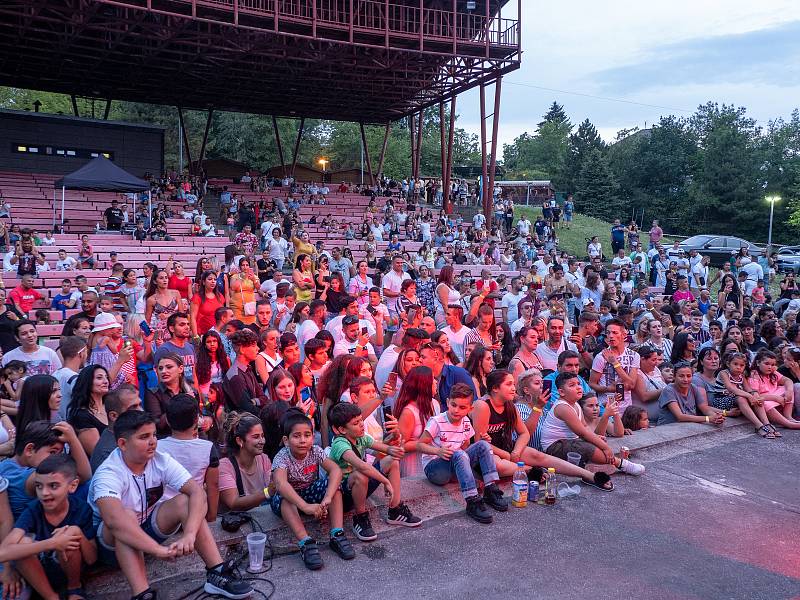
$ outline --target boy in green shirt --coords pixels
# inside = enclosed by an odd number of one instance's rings
[[[339,403],[330,410],[329,421],[336,436],[331,446],[329,457],[338,464],[343,474],[342,489],[345,511],[354,506],[353,531],[361,541],[373,541],[378,537],[372,528],[366,506],[366,500],[380,485],[384,486],[386,496],[390,497],[388,523],[411,527],[419,526],[421,522],[400,499],[400,476],[398,459],[404,455],[404,449],[400,446],[391,446],[375,440],[370,436],[365,434],[365,427],[359,406],[349,403]],[[365,460],[367,448],[388,455],[381,461],[376,461],[374,467]],[[385,468],[387,475],[382,472]]]

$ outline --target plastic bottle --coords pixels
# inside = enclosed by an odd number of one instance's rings
[[[514,473],[512,481],[513,490],[512,493],[512,505],[516,507],[524,507],[527,505],[528,497],[528,478],[524,469],[525,465],[524,462],[517,462],[517,469]]]
[[[548,473],[544,498],[544,505],[552,505],[556,503],[556,490],[558,484],[555,469],[553,468],[548,468]]]

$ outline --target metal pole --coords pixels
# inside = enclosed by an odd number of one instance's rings
[[[208,113],[207,120],[205,128],[201,146],[199,159],[198,164],[198,170],[203,172],[203,163],[207,142],[209,132],[214,110],[213,108],[209,108]]]
[[[148,229],[151,229],[153,224],[152,221],[152,193],[151,189],[148,189],[148,222],[150,226]]]
[[[53,193],[53,212],[52,229],[55,234],[56,216],[56,190],[54,186]]]
[[[488,197],[489,209],[492,210],[493,196],[493,190],[495,181],[496,171],[497,140],[499,125],[499,117],[501,93],[501,89],[502,75],[496,79],[493,119],[491,147],[491,156],[489,168],[488,192]]]
[[[421,152],[423,136],[424,116],[424,109],[419,112],[419,122],[417,130],[416,159],[416,168],[417,178],[420,174],[421,162]]]
[[[278,125],[276,117],[273,114],[272,121],[276,144],[281,166],[282,176],[285,178],[287,175],[286,167]]]
[[[449,126],[447,148],[447,157],[446,178],[444,184],[447,190],[446,208],[445,214],[452,214],[452,205],[449,198],[452,181],[453,155],[454,138],[456,107],[456,96],[453,96],[451,100],[449,122]]]
[[[447,159],[446,153],[445,136],[445,114],[443,101],[440,101],[439,106],[440,134],[440,146],[441,168],[441,175],[442,187],[444,182]],[[444,194],[444,187],[441,188]],[[444,198],[443,200],[443,208],[444,206]]]
[[[385,155],[388,143],[389,136],[391,128],[391,123],[387,123],[385,129],[384,137],[377,170],[376,175],[383,175],[383,170]]]
[[[178,125],[179,147],[179,173],[183,173],[183,145],[181,141],[182,139],[182,125],[181,120],[179,117]]]
[[[362,139],[360,147],[360,185],[364,185],[364,144]]]
[[[290,172],[291,177],[294,177],[294,174],[298,158],[300,144],[304,131],[305,117],[300,118],[300,123],[297,137],[293,152],[293,160]]]
[[[485,87],[485,83],[481,83],[479,90],[480,112],[481,160],[481,180],[482,184],[481,189],[481,201],[482,207],[487,223],[491,223],[491,215],[488,208],[488,203],[486,199],[487,164],[486,145],[487,138],[486,127]]]
[[[770,212],[769,227],[768,236],[767,253],[768,257],[771,252],[772,238],[773,220],[775,200],[771,198],[770,203]]]
[[[410,139],[411,163],[411,174],[412,180],[416,175],[414,168],[415,168],[415,158],[416,154],[415,150],[416,138],[415,130],[416,120],[416,116],[412,113],[409,117]]]
[[[375,181],[374,174],[372,170],[372,166],[371,159],[367,142],[365,132],[365,128],[363,122],[359,122],[363,151],[366,159],[367,169],[369,175],[370,185],[374,187]]]
[[[190,175],[192,172],[192,162],[190,149],[188,137],[184,122],[182,108],[178,107],[178,112],[182,133],[183,143],[185,147],[187,161],[188,161]]]
[[[61,215],[61,219],[62,233],[64,230],[64,225],[65,217],[64,213],[65,209],[65,188],[66,187],[62,186],[62,198]]]

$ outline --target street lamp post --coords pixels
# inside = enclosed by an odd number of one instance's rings
[[[772,237],[773,223],[774,209],[775,203],[780,201],[782,199],[776,195],[768,196],[767,195],[766,199],[770,204],[770,212],[769,225],[768,236],[767,251],[767,255],[771,254]]]
[[[318,161],[322,168],[323,175],[322,176],[323,184],[325,183],[326,167],[326,166],[329,162],[330,161],[324,158],[320,158]]]

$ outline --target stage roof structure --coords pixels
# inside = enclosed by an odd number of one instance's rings
[[[452,97],[469,88],[486,84],[521,65],[520,20],[502,15],[507,0],[10,0],[0,3],[0,84],[102,99],[123,100],[177,106],[187,109],[236,111],[292,118],[315,118],[383,124],[405,117]],[[521,12],[521,0],[517,0],[516,15]]]

